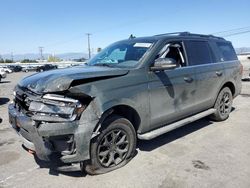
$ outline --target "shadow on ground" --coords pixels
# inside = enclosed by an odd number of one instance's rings
[[[147,141],[139,140],[138,139],[138,143],[137,148],[142,151],[149,151],[149,152],[163,145],[167,144],[176,140],[192,133],[203,128],[212,124],[214,123],[208,119],[210,118],[204,118],[202,119],[197,121],[167,133],[152,140]],[[58,165],[59,164],[44,162],[46,161],[42,161],[35,156],[34,157],[36,162],[40,167],[41,168],[48,168],[49,170],[49,174],[51,175],[58,176],[59,174],[63,174],[67,176],[76,177],[85,177],[87,174],[80,171],[80,167],[78,170],[68,171],[59,171],[56,169]]]
[[[9,83],[11,82],[9,81],[1,81],[0,84]]]
[[[78,166],[78,168],[70,169],[72,170],[63,171],[56,169],[59,167],[60,169],[60,166],[64,166],[67,165],[59,162],[49,162],[41,160],[35,155],[34,154],[34,158],[36,162],[39,166],[41,168],[45,168],[49,170],[49,174],[55,176],[59,176],[59,174],[63,174],[64,175],[74,177],[84,177],[88,174],[86,173],[81,171],[80,168],[80,164],[74,164]],[[68,166],[70,167],[71,165],[69,164]]]
[[[204,118],[202,119],[197,121],[186,125],[184,126],[162,135],[154,139],[146,141],[147,140],[138,140],[138,146],[139,150],[144,151],[151,151],[161,146],[172,142],[176,140],[194,132],[212,124],[214,123],[208,119],[210,118]]]
[[[0,98],[0,105],[3,105],[9,102],[11,100],[8,98]]]

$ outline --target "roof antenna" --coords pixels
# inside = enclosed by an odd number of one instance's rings
[[[129,38],[129,39],[133,39],[136,38],[132,33]]]

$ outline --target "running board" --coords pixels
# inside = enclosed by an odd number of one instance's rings
[[[183,126],[190,123],[207,116],[212,114],[216,112],[216,111],[217,110],[212,108],[192,116],[173,123],[157,129],[151,131],[143,134],[138,134],[138,138],[144,140],[149,140],[175,129]]]

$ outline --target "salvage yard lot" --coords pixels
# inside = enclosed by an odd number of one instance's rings
[[[129,164],[122,168],[107,174],[95,176],[85,175],[79,172],[73,172],[61,173],[45,167],[41,168],[37,165],[32,155],[22,149],[20,140],[17,135],[10,127],[8,120],[7,106],[12,99],[12,91],[17,82],[23,77],[33,73],[14,73],[9,75],[0,84],[0,117],[2,121],[0,124],[0,187],[107,187],[208,187],[250,187],[250,99],[250,82],[243,82],[242,94],[235,99],[233,105],[234,109],[231,114],[229,119],[223,122],[213,122],[206,118],[190,124],[150,141],[138,141],[137,154]]]

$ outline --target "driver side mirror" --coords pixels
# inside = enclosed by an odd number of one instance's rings
[[[158,71],[162,70],[173,69],[177,67],[177,63],[176,60],[175,60],[171,58],[159,58],[155,60],[154,64],[151,68],[152,71]]]

